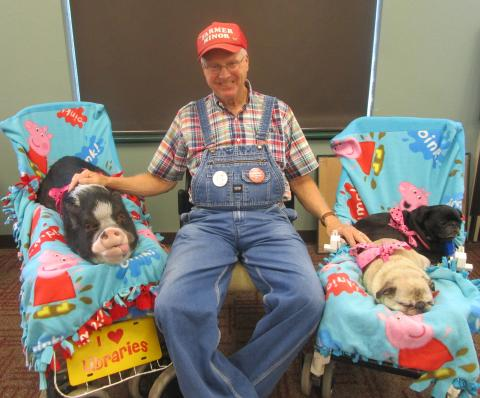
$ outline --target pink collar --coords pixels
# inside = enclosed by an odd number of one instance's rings
[[[380,257],[384,263],[385,262],[388,261],[390,255],[392,255],[395,250],[401,249],[405,249],[410,250],[411,248],[406,242],[395,240],[391,240],[393,241],[384,242],[380,244],[372,243],[360,243],[352,247],[349,252],[351,256],[355,256],[357,264],[362,270],[371,263],[371,262]]]
[[[430,249],[429,245],[422,239],[418,233],[409,229],[406,225],[404,221],[403,213],[400,209],[395,207],[390,210],[390,221],[388,225],[396,229],[406,236],[409,244],[413,247],[418,247],[417,239],[425,248]]]
[[[61,216],[62,212],[61,204],[64,196],[68,191],[69,184],[68,184],[63,187],[52,188],[50,189],[48,194],[55,202],[55,206],[57,210],[57,211]]]

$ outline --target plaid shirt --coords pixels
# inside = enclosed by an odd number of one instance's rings
[[[187,167],[193,177],[200,164],[202,154],[206,147],[204,142],[195,102],[191,102],[180,109],[155,154],[148,168],[149,173],[167,180],[176,181],[181,180]],[[308,174],[319,166],[317,161],[292,111],[287,104],[278,100],[273,109],[270,129],[267,135],[267,144],[272,155],[278,165],[283,172],[285,180]],[[207,96],[205,100],[209,120],[212,132],[215,136],[215,145],[219,146],[234,145],[256,145],[256,134],[261,122],[265,96],[252,90],[249,83],[249,98],[242,111],[236,116],[230,113],[213,93]],[[287,191],[285,197],[289,197],[288,183],[286,183]]]

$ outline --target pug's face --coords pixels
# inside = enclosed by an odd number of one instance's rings
[[[402,277],[387,281],[383,288],[378,291],[375,295],[377,301],[383,304],[392,310],[400,311],[407,315],[414,315],[421,314],[430,310],[434,303],[433,290],[434,292],[434,284],[429,278],[421,277],[417,275],[406,275]]]

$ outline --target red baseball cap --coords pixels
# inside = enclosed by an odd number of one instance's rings
[[[199,58],[212,49],[222,49],[234,53],[239,52],[242,48],[247,49],[247,40],[244,34],[238,25],[234,23],[228,23],[214,22],[200,32],[197,38],[197,53]]]

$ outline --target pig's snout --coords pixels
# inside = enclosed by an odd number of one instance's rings
[[[92,246],[92,251],[99,262],[114,264],[121,262],[130,256],[129,238],[126,232],[120,228],[116,227],[107,227],[98,236]]]
[[[120,245],[126,237],[125,233],[120,229],[115,227],[110,227],[108,228],[107,228],[101,233],[100,238],[104,247],[109,248]]]

